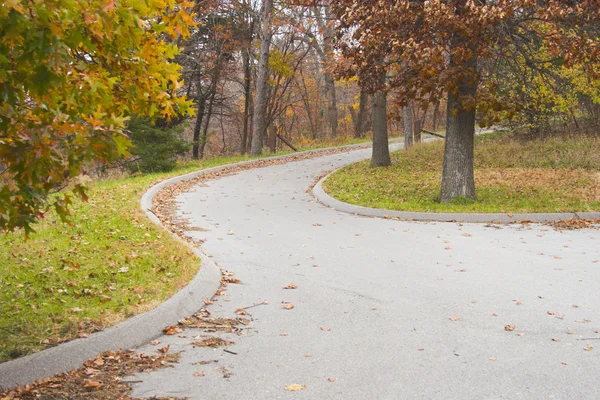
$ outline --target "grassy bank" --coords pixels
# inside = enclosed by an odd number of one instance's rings
[[[489,134],[477,137],[475,149],[475,177],[478,201],[474,202],[462,200],[449,204],[438,203],[443,159],[443,141],[418,145],[408,151],[395,152],[392,156],[393,166],[385,168],[371,169],[366,161],[351,165],[334,174],[325,183],[323,188],[336,198],[347,203],[392,210],[440,212],[502,212],[506,213],[533,212],[600,211],[600,136],[556,137],[544,140],[521,140],[497,134]]]

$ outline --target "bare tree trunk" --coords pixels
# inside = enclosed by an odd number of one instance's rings
[[[368,100],[368,95],[365,90],[361,89],[360,93],[359,102],[358,112],[357,114],[356,121],[354,121],[354,138],[360,138],[364,135],[365,131],[366,109],[366,104]]]
[[[270,46],[272,37],[271,26],[273,0],[264,0],[262,17],[260,38],[261,42],[256,83],[256,91],[253,118],[253,123],[254,127],[250,154],[253,156],[258,156],[262,154],[263,140],[267,125],[268,85],[268,75],[269,69],[268,65]]]
[[[446,203],[455,198],[461,198],[476,199],[474,176],[474,149],[475,119],[476,109],[472,107],[465,107],[462,102],[462,97],[475,97],[477,90],[477,85],[465,80],[458,87],[457,93],[448,93],[446,137],[440,201]],[[471,60],[472,65],[476,65],[476,60]]]
[[[196,121],[194,127],[193,133],[192,152],[192,159],[199,159],[199,146],[200,134],[203,120],[205,105],[205,100],[203,95],[197,101]]]
[[[432,130],[435,132],[437,130],[437,126],[439,117],[439,114],[440,100],[437,100],[435,104],[433,113]]]
[[[323,33],[323,42],[322,46],[314,45],[323,65],[325,68],[333,52],[333,40],[335,34],[332,27],[329,23],[331,16],[330,10],[328,6],[324,6],[324,18],[319,7],[314,7],[313,9],[319,30]],[[337,102],[335,85],[335,81],[333,75],[325,70],[323,73],[327,100],[327,118],[329,130],[329,136],[333,138],[337,136],[338,121]]]
[[[380,167],[392,165],[389,152],[387,118],[387,100],[385,92],[378,92],[373,95],[372,103],[373,123],[373,134],[372,155],[370,165],[372,167]]]
[[[242,51],[242,55],[244,74],[244,104],[243,127],[243,133],[240,148],[240,153],[245,154],[247,150],[250,113],[251,89],[251,79],[250,58],[249,49],[245,49]]]
[[[415,118],[414,125],[413,133],[413,137],[414,143],[420,143],[421,141],[421,137],[422,121],[417,118]]]
[[[277,128],[275,124],[271,124],[268,129],[269,135],[268,134],[269,142],[269,149],[271,153],[275,153],[276,151],[277,137]]]
[[[208,132],[210,121],[212,117],[212,112],[217,89],[216,84],[215,84],[212,89],[208,105],[208,108],[206,112],[206,117],[204,123],[204,127],[201,135],[199,139],[199,159],[202,159],[204,155],[204,152],[208,137]],[[216,76],[213,78],[218,79],[218,77]]]
[[[337,105],[335,83],[334,79],[332,74],[328,73],[324,73],[325,87],[326,87],[328,108],[327,109],[327,116],[329,128],[329,136],[333,138],[337,137],[338,120]]]
[[[404,148],[407,149],[411,148],[413,144],[413,118],[412,101],[409,101],[407,105],[404,107],[403,111],[404,133]]]

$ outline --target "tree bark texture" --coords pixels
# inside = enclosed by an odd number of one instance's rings
[[[250,58],[249,49],[243,49],[242,52],[243,65],[244,73],[244,106],[243,125],[243,129],[242,138],[240,146],[240,153],[245,154],[247,150],[248,144],[248,134],[250,114],[251,86],[251,77]]]
[[[373,134],[372,155],[370,165],[372,167],[381,167],[391,165],[391,161],[389,151],[388,137],[387,120],[387,100],[385,92],[378,92],[373,95],[372,104],[373,124],[372,128]]]
[[[368,100],[368,95],[366,91],[361,89],[360,93],[359,102],[358,112],[356,118],[354,122],[354,138],[362,138],[365,132],[366,110],[366,104]]]
[[[257,75],[255,83],[256,88],[254,106],[253,129],[252,142],[250,154],[253,156],[258,156],[262,154],[263,140],[267,126],[267,111],[269,86],[268,78],[269,66],[268,66],[270,47],[272,37],[271,26],[273,0],[264,0],[261,26],[260,41],[261,41]]]
[[[407,149],[411,148],[413,144],[413,118],[412,101],[408,101],[410,102],[405,106],[403,110],[404,140],[404,148]]]
[[[197,99],[196,119],[193,132],[192,157],[194,159],[199,159],[199,144],[200,136],[204,114],[205,104],[205,100],[203,96],[199,99]]]
[[[475,97],[478,85],[464,80],[458,87],[457,93],[448,93],[447,120],[445,147],[440,202],[446,203],[455,198],[461,198],[476,199],[474,176],[474,150],[475,118],[476,110],[473,106],[468,107],[463,104],[465,97]]]

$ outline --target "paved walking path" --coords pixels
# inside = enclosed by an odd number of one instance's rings
[[[135,396],[186,396],[191,399],[367,399],[423,398],[428,399],[597,399],[600,366],[600,261],[600,232],[587,230],[559,232],[538,224],[527,227],[474,224],[404,222],[345,214],[319,204],[307,190],[320,174],[370,155],[368,149],[246,171],[213,181],[179,197],[181,214],[196,228],[189,234],[206,240],[202,248],[221,268],[233,272],[242,284],[227,286],[227,294],[208,307],[213,316],[235,316],[235,309],[261,304],[248,310],[251,328],[238,335],[185,330],[186,337],[162,336],[160,346],[145,345],[140,350],[150,353],[169,343],[171,351],[183,351],[182,361],[174,367],[132,377]],[[236,342],[226,350],[191,346],[194,336],[218,336]],[[294,394],[283,390],[292,383],[307,386]],[[282,302],[290,302],[294,309],[283,309]],[[297,285],[297,289],[282,289],[289,284]]]

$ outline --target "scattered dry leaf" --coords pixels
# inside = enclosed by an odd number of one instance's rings
[[[509,325],[505,325],[504,329],[507,331],[514,331],[516,329],[516,325],[512,325],[508,324]]]
[[[183,331],[179,328],[178,326],[168,326],[163,329],[163,333],[166,335],[174,335]]]
[[[584,347],[584,350],[587,351],[592,351],[593,349],[594,348],[590,345],[586,345],[588,346]]]
[[[99,382],[95,380],[85,380],[84,383],[83,387],[86,389],[97,390],[101,388],[102,386],[103,385]]]
[[[286,309],[290,310],[294,308],[294,305],[293,305],[289,303],[283,303],[282,306],[285,310]]]
[[[557,342],[561,339],[554,337],[556,338],[552,338],[552,341],[555,342]]]
[[[286,387],[285,388],[286,391],[297,391],[305,389],[307,387],[304,385],[296,384],[292,384]]]
[[[243,308],[239,308],[235,310],[235,314],[240,315],[247,315],[247,311]]]
[[[194,376],[199,377],[204,377],[205,375],[206,374],[202,371],[197,371],[193,373]]]
[[[323,331],[328,331],[332,330],[330,328],[325,326],[321,326],[320,329]]]
[[[450,318],[449,319],[449,320],[454,321],[461,321],[461,318],[459,317],[452,317]]]
[[[159,352],[165,354],[163,353],[167,353],[170,347],[170,345],[168,345],[158,349]]]
[[[330,382],[335,382],[336,379],[332,377],[329,377],[328,380]]]

